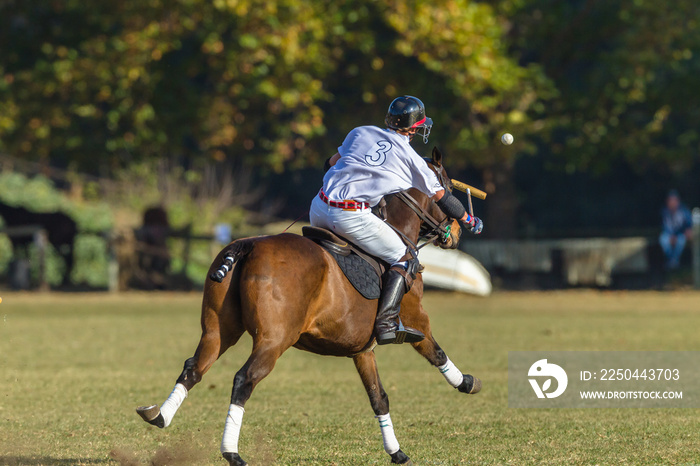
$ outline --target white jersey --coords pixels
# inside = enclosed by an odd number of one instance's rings
[[[325,175],[323,189],[327,197],[332,200],[354,200],[360,202],[366,202],[374,207],[386,195],[406,190],[413,187],[431,197],[443,189],[436,175],[410,145],[408,136],[400,135],[394,131],[373,126],[363,126],[354,129],[347,135],[343,143],[337,150],[341,157]]]

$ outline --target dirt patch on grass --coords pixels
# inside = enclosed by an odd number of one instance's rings
[[[120,466],[140,466],[141,464],[138,459],[134,453],[122,448],[115,448],[110,451],[109,456],[120,464]]]
[[[153,466],[174,466],[199,464],[203,463],[206,457],[200,452],[191,447],[183,445],[175,445],[160,448],[155,453],[145,464]],[[144,465],[133,452],[123,448],[115,448],[110,451],[110,457],[116,461],[122,466],[139,466]]]

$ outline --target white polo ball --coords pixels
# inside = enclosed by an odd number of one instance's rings
[[[501,137],[501,142],[505,145],[510,145],[513,143],[514,139],[513,135],[509,133],[504,133]]]

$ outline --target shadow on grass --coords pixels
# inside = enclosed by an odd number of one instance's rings
[[[105,464],[114,462],[112,460],[105,458],[94,459],[60,458],[55,458],[44,456],[29,456],[25,457],[19,456],[0,456],[0,466],[23,466],[76,465]]]

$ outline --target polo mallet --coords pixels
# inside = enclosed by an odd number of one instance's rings
[[[468,200],[469,215],[473,217],[472,192],[475,197],[483,200],[487,197],[487,193],[471,186],[465,183],[452,179],[452,183],[454,188],[466,193]]]
[[[480,199],[485,200],[487,196],[487,193],[474,187],[467,184],[454,179],[451,179],[454,188],[458,190],[474,196]]]
[[[471,189],[469,188],[467,188],[468,205],[469,209],[469,213],[472,218],[474,216],[473,211],[472,201],[471,194]]]

